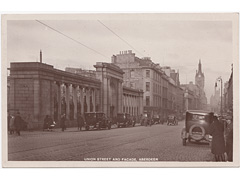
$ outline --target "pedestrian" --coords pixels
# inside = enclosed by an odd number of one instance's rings
[[[45,129],[49,130],[49,119],[48,115],[46,115],[44,121],[43,128],[43,132]]]
[[[82,115],[80,114],[82,113],[78,113],[77,119],[78,129],[78,130],[82,131],[81,130],[84,125],[84,119]]]
[[[144,119],[144,123],[146,127],[148,124],[148,115],[147,114],[143,115],[145,116]]]
[[[22,126],[23,121],[20,115],[20,112],[17,112],[14,122],[14,126],[17,134],[20,136],[20,133]]]
[[[14,134],[14,128],[15,130],[14,123],[15,117],[11,115],[10,118],[9,124],[9,128],[10,134]]]
[[[7,121],[7,129],[10,134],[10,122],[11,116],[8,112]]]
[[[213,121],[211,125],[210,126],[209,133],[212,137],[211,153],[212,152],[214,154],[216,162],[217,161],[225,161],[225,155],[224,157],[225,149],[224,132],[224,125],[223,123],[219,121],[217,116],[213,116]]]
[[[226,146],[227,160],[230,162],[234,161],[233,160],[233,126],[232,117],[229,117],[227,121],[227,125],[226,140]]]
[[[133,126],[135,126],[137,120],[136,116],[133,116]]]
[[[65,129],[66,129],[65,124],[66,117],[64,113],[61,117],[60,126],[63,132]]]

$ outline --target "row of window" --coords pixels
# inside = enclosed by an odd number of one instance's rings
[[[169,106],[167,105],[168,103],[167,99],[164,99],[163,97],[163,99],[159,96],[154,96],[153,99],[153,106],[161,107],[166,108]],[[151,106],[150,101],[150,96],[146,96],[146,106]]]
[[[160,84],[157,84],[153,83],[153,93],[156,93],[161,94],[161,88]],[[150,82],[146,82],[146,91],[150,91],[150,84],[151,86]]]
[[[154,71],[153,72],[153,79],[160,82],[161,80],[161,75],[158,73]],[[151,78],[150,71],[151,70],[146,70],[146,76],[147,78]]]
[[[139,115],[139,111],[138,107],[131,107],[123,106],[123,113],[129,113],[131,115]]]

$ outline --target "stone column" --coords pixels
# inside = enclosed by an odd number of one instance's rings
[[[126,105],[125,99],[125,95],[123,93],[123,104],[122,111],[124,114]],[[124,107],[125,108],[123,108],[123,107]],[[124,109],[124,112],[123,110]]]
[[[72,86],[73,90],[73,96],[74,110],[74,118],[76,121],[77,117],[77,85],[74,85]]]
[[[53,119],[54,113],[54,85],[55,85],[54,81],[50,81],[50,96],[49,94],[50,98],[50,115]]]
[[[86,96],[87,108],[87,112],[90,112],[90,90],[88,87],[86,90]]]
[[[81,114],[84,114],[84,100],[83,87],[79,86],[80,98],[81,110]]]
[[[10,80],[10,89],[9,100],[10,102],[9,101],[10,105],[10,109],[15,109],[15,80],[16,79],[12,78]]]
[[[56,82],[57,86],[57,95],[58,109],[58,121],[60,121],[61,117],[61,83],[60,82]]]
[[[135,117],[136,113],[136,96],[133,96],[133,114]]]
[[[93,112],[97,111],[96,110],[95,107],[96,109],[96,95],[95,90],[96,89],[92,88],[92,94],[93,108]]]
[[[40,99],[40,80],[38,79],[34,79],[34,88],[33,86],[34,92],[34,114],[33,112],[34,116],[34,122],[39,123],[40,117],[40,102],[41,104]],[[41,126],[40,123],[39,125]]]
[[[102,98],[103,104],[102,110],[107,116],[108,109],[107,105],[108,107],[108,81],[107,77],[104,77],[103,83],[103,87],[102,91],[104,92],[102,92],[103,96]]]
[[[128,105],[128,97],[126,93],[125,96],[125,113],[128,113],[127,109]]]
[[[69,114],[70,110],[69,106],[70,92],[70,84],[66,84],[68,83],[64,84],[66,85],[66,120],[69,120]]]
[[[110,84],[111,80],[112,79],[108,78],[107,89],[107,116],[110,117]]]
[[[143,97],[145,96],[141,95],[139,97],[139,103],[140,101],[139,106],[139,113],[142,114],[143,114]]]
[[[123,109],[123,90],[122,83],[120,80],[118,83],[118,112],[121,113],[122,113]]]

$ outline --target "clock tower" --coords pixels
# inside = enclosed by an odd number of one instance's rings
[[[200,58],[198,66],[198,70],[196,70],[195,80],[195,84],[199,86],[203,91],[204,89],[204,83],[205,79],[204,74],[202,71],[201,63],[201,59]]]

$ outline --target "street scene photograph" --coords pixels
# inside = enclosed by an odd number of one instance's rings
[[[234,101],[239,99],[234,94],[235,83],[234,68],[239,66],[233,52],[235,46],[234,31],[236,22],[227,16],[201,16],[195,18],[190,14],[184,16],[169,14],[80,14],[70,17],[62,15],[57,18],[50,16],[17,15],[5,17],[6,47],[6,111],[5,124],[2,128],[6,129],[6,162],[48,161],[115,162],[155,163],[160,162],[223,162],[227,164],[239,161],[235,158],[234,144],[235,140],[234,131],[238,120],[234,115]]]

